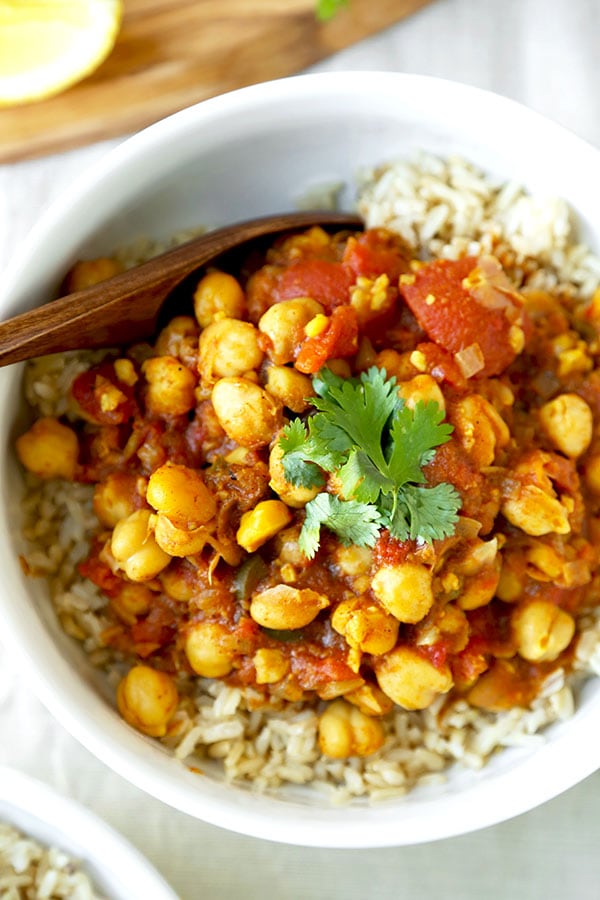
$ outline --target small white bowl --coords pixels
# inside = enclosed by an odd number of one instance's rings
[[[216,225],[292,208],[296,199],[318,184],[343,181],[342,206],[351,206],[356,169],[422,149],[445,156],[455,153],[503,178],[516,180],[534,192],[564,196],[578,215],[583,238],[600,250],[600,153],[565,130],[510,100],[473,88],[422,76],[361,72],[303,76],[262,84],[221,96],[174,115],[126,141],[71,186],[38,223],[1,279],[0,316],[6,317],[52,297],[65,271],[80,255],[106,253],[142,233],[157,238],[200,222]],[[600,765],[600,745],[596,739],[600,708],[600,680],[589,681],[573,718],[548,729],[546,742],[534,748],[512,748],[497,755],[479,773],[453,767],[446,784],[417,789],[405,798],[373,807],[360,803],[336,810],[309,789],[272,799],[189,772],[155,743],[132,731],[117,715],[112,699],[77,648],[61,632],[53,618],[42,583],[26,579],[16,559],[19,546],[14,526],[18,514],[20,479],[12,448],[16,427],[5,427],[0,453],[0,562],[4,584],[0,608],[6,645],[44,703],[77,739],[118,773],[157,798],[196,817],[228,829],[276,841],[327,847],[368,847],[417,843],[455,835],[496,823],[534,807],[585,778]],[[15,423],[19,414],[21,366],[0,372],[0,414],[4,423]]]
[[[143,897],[155,900],[177,900],[176,895],[144,856],[102,820],[81,805],[63,796],[49,786],[20,772],[0,766],[0,822],[11,825],[25,836],[48,848],[55,847],[65,852],[85,871],[97,892],[114,900],[130,900],[134,897]]]

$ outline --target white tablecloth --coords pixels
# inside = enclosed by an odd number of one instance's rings
[[[76,743],[28,691],[18,673],[10,670],[0,648],[0,762],[34,774],[96,810],[146,854],[185,900],[200,897],[210,900],[255,900],[268,896],[282,900],[358,900],[363,898],[427,900],[523,900],[596,900],[600,895],[600,776],[596,776],[539,809],[507,823],[468,836],[411,848],[345,852],[287,847],[230,834],[187,817],[150,798],[123,781]],[[314,70],[379,69],[417,72],[452,78],[505,94],[549,115],[600,147],[598,39],[600,35],[600,0],[435,0],[432,5],[395,27],[320,64]],[[119,142],[112,141],[41,160],[0,167],[0,272],[43,208],[79,173]]]

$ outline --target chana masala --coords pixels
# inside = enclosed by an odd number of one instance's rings
[[[124,720],[146,735],[177,743],[195,682],[221,682],[245,696],[248,710],[311,710],[321,757],[342,760],[381,754],[395,712],[435,709],[438,718],[454,706],[493,714],[530,705],[556,673],[572,670],[582,620],[598,603],[600,464],[599,302],[581,303],[568,296],[518,283],[505,250],[450,259],[422,259],[398,234],[384,228],[330,234],[318,227],[276,240],[262,258],[231,272],[208,270],[193,294],[193,314],[175,316],[154,341],[94,357],[72,380],[66,415],[41,415],[16,443],[19,459],[35,478],[92,486],[96,530],[77,574],[95,585],[104,604],[97,644],[121,664],[115,700]],[[116,262],[79,262],[68,276],[71,288],[110,274]]]

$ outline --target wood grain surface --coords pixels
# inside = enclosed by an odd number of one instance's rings
[[[63,93],[44,101],[0,110],[0,163],[38,156],[133,132],[171,113],[203,99],[253,83],[292,74],[396,22],[427,4],[431,0],[352,0],[331,21],[319,22],[315,15],[316,0],[125,0],[124,20],[118,41],[111,55],[93,75]]]

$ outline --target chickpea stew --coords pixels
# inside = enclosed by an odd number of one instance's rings
[[[388,760],[383,786],[403,790],[424,774],[442,770],[451,758],[410,726],[441,733],[457,713],[487,723],[513,709],[530,709],[578,665],[578,645],[598,605],[600,477],[599,295],[585,303],[563,288],[541,289],[504,241],[452,258],[434,258],[387,227],[368,227],[364,232],[328,234],[319,227],[275,241],[261,260],[236,272],[210,270],[200,278],[188,314],[174,317],[150,344],[78,360],[65,404],[37,418],[16,443],[18,457],[41,492],[58,481],[91,494],[89,542],[75,577],[96,587],[94,636],[63,608],[63,624],[112,675],[119,712],[129,725],[172,746],[182,758],[204,753],[224,760],[228,776],[259,782],[264,723],[287,714],[313,728],[296,770],[281,764],[265,787],[288,781],[348,781],[347,761],[357,760],[362,784],[350,793],[375,793],[379,782],[364,776],[370,764]],[[400,729],[420,761],[414,770],[397,756]],[[80,262],[69,278],[88,280],[111,266]],[[228,728],[207,713],[212,701],[224,710]],[[240,742],[255,746],[249,762],[238,748]]]

